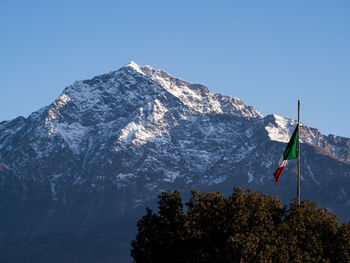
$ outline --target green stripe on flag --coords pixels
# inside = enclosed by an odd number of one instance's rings
[[[298,125],[297,125],[290,140],[285,149],[283,153],[283,159],[286,160],[294,159],[298,157],[297,151],[298,139]]]

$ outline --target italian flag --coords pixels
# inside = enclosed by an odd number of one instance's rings
[[[297,125],[290,140],[285,149],[281,158],[279,162],[279,166],[274,174],[275,180],[275,184],[277,184],[280,177],[287,163],[287,160],[296,159],[298,156],[297,148],[298,144],[298,125]]]

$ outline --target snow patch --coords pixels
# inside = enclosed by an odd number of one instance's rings
[[[214,178],[209,182],[208,183],[209,186],[222,183],[226,180],[228,176],[219,176],[221,177]]]
[[[58,199],[56,198],[55,183],[51,181],[50,184],[51,182],[51,189],[53,200],[54,200]]]
[[[233,152],[232,158],[233,156],[233,162],[236,163],[240,162],[242,160],[250,153],[254,150],[256,149],[256,147],[255,145],[251,146],[249,146],[247,142],[245,144],[240,147],[237,151]]]
[[[266,159],[268,160],[263,160],[262,165],[263,165],[267,168],[270,168],[272,164],[272,160],[270,159]]]
[[[135,203],[133,207],[137,207],[142,205],[144,201],[141,199],[137,199],[139,200],[135,200]]]
[[[130,62],[130,63],[125,66],[128,67],[129,67],[133,69],[137,72],[143,75],[145,75],[144,73],[137,64],[133,61]]]
[[[72,151],[72,152],[76,154],[80,153],[82,149],[81,149],[80,145],[83,140],[84,139],[86,134],[87,134],[88,128],[83,126],[77,122],[69,124],[65,123],[52,123],[54,128],[55,128],[55,133],[59,133],[64,139],[65,140]]]
[[[247,138],[251,138],[253,134],[253,128],[251,127],[247,129],[245,133],[246,133]]]
[[[307,168],[310,175],[312,179],[316,184],[320,186],[320,182],[315,178],[314,174],[311,170],[308,164],[307,167]]]
[[[345,191],[343,187],[341,187],[341,194],[344,196],[348,195],[347,194]]]
[[[146,185],[145,183],[145,188],[149,190],[150,191],[152,191],[158,187],[156,184],[148,183]]]
[[[45,124],[48,124],[50,128],[49,129],[49,136],[55,133],[56,133],[56,129],[52,122],[55,119],[59,116],[60,116],[60,109],[63,107],[71,100],[70,97],[65,94],[63,94],[54,101],[52,106],[48,111],[48,115],[45,120]]]
[[[248,174],[248,183],[252,182],[254,178],[253,174],[255,173],[253,171],[249,171]]]
[[[296,124],[297,122],[293,120],[284,118],[280,116],[276,115],[273,115],[275,122],[276,125],[272,124],[274,123],[269,123],[265,128],[265,129],[268,133],[268,135],[271,140],[286,143],[288,143],[293,132]]]
[[[174,182],[178,177],[179,179],[180,175],[178,171],[174,172],[170,171],[166,171],[165,173],[165,177],[164,181],[167,182]]]
[[[125,174],[121,173],[119,174],[118,174],[117,178],[122,181],[128,180],[134,177],[134,174],[130,173]]]

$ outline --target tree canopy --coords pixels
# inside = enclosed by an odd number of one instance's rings
[[[233,193],[226,198],[220,193],[192,191],[190,199],[184,206],[179,191],[163,192],[159,197],[157,214],[147,207],[145,215],[137,223],[138,233],[132,243],[131,255],[136,263],[179,262],[185,263],[196,262],[335,262],[350,262],[350,223],[340,224],[338,218],[327,210],[319,209],[315,203],[308,201],[302,201],[300,207],[295,200],[290,205],[290,209],[286,209],[277,198],[256,191],[234,188]]]

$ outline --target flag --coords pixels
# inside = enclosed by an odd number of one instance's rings
[[[277,184],[282,172],[285,167],[287,163],[287,160],[296,159],[298,156],[297,148],[298,144],[298,125],[297,125],[290,140],[285,149],[281,158],[279,162],[279,166],[274,174],[275,180],[275,184]]]

